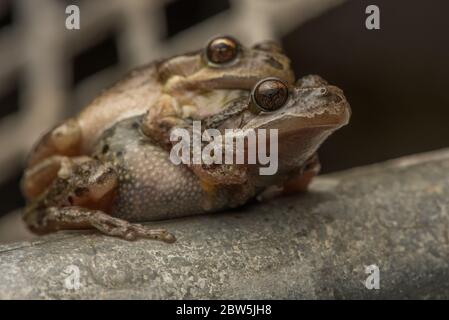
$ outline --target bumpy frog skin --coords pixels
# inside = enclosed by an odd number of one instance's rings
[[[48,189],[25,208],[24,219],[31,230],[37,233],[45,233],[61,229],[95,228],[106,234],[129,240],[140,238],[158,239],[167,242],[174,242],[176,237],[162,229],[154,229],[130,222],[158,220],[216,211],[237,206],[263,194],[274,186],[283,186],[285,192],[303,190],[317,171],[316,151],[322,142],[333,132],[348,123],[350,116],[350,107],[341,90],[316,76],[308,76],[299,80],[294,86],[277,79],[267,79],[269,86],[263,89],[257,84],[250,98],[247,92],[241,92],[241,96],[230,102],[233,108],[223,108],[223,113],[213,115],[202,120],[203,128],[279,129],[279,171],[271,176],[259,176],[257,165],[244,165],[239,170],[245,178],[241,183],[235,183],[233,179],[228,180],[225,171],[214,168],[201,167],[194,170],[185,165],[174,165],[169,158],[169,151],[162,145],[142,133],[141,126],[145,116],[140,115],[123,120],[104,132],[93,148],[91,157],[75,157],[66,162]],[[213,194],[204,187],[204,181],[215,186]],[[278,85],[285,90],[279,94]]]
[[[273,42],[268,41],[257,44],[250,48],[244,47],[231,37],[220,36],[211,40],[205,49],[155,62],[132,71],[128,76],[104,92],[83,109],[79,115],[64,122],[43,136],[28,157],[26,170],[22,182],[22,189],[26,199],[32,199],[41,193],[52,181],[63,162],[69,161],[66,157],[88,155],[97,139],[105,130],[121,120],[138,115],[147,114],[142,122],[142,130],[157,139],[164,140],[171,127],[182,125],[184,118],[191,117],[201,119],[218,111],[213,106],[221,107],[227,99],[233,99],[239,90],[249,90],[259,80],[268,76],[276,76],[288,82],[294,82],[294,77],[289,60]],[[223,100],[219,105],[217,102],[219,98]]]

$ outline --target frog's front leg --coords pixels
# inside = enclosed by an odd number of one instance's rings
[[[247,202],[247,200],[255,195],[255,189],[252,185],[248,175],[248,165],[243,163],[235,163],[234,158],[239,152],[234,144],[226,147],[226,139],[220,139],[217,145],[213,145],[214,152],[221,152],[221,161],[209,163],[212,160],[204,162],[203,148],[197,150],[194,148],[190,148],[191,155],[190,156],[191,159],[197,158],[201,159],[200,163],[190,162],[188,166],[199,180],[201,186],[207,197],[204,202],[203,207],[207,208],[210,204],[215,203],[215,200],[221,191],[226,190],[228,195],[228,205],[231,207],[236,207]],[[193,145],[193,129],[189,127],[191,140],[190,145]],[[230,156],[233,158],[232,163],[226,163],[225,159]],[[207,144],[203,141],[203,147]],[[200,154],[195,154],[195,152],[200,152]],[[230,151],[230,155],[226,154]]]
[[[283,188],[283,194],[293,194],[302,192],[306,192],[313,178],[320,172],[321,167],[318,156],[316,153],[308,159],[301,169],[299,173],[288,180],[284,183]]]
[[[311,157],[309,158],[299,171],[299,172],[293,175],[280,186],[274,185],[275,186],[270,186],[257,196],[257,201],[266,201],[271,199],[276,198],[282,195],[291,195],[306,192],[312,180],[320,171],[321,167],[317,154],[316,153]]]
[[[142,132],[149,137],[158,142],[158,144],[165,145],[171,144],[169,138],[171,129],[177,127],[186,127],[191,123],[186,119],[189,119],[191,109],[187,106],[181,106],[176,99],[164,93],[158,100],[147,112],[142,119],[141,128]]]
[[[203,207],[207,208],[213,204],[220,191],[227,190],[229,195],[228,203],[230,207],[236,207],[244,204],[247,200],[253,196],[255,191],[248,179],[248,173],[246,165],[230,164],[214,164],[210,165],[198,164],[194,164],[189,166],[195,175],[199,178],[200,184],[207,197],[204,201]]]
[[[168,243],[172,243],[176,241],[175,237],[164,229],[151,229],[139,224],[134,224],[124,220],[113,217],[101,211],[73,206],[71,207],[51,207],[40,210],[26,216],[25,220],[30,230],[37,234],[45,234],[54,231],[72,229],[83,229],[94,228],[107,235],[121,238],[129,241],[141,238],[160,240]]]

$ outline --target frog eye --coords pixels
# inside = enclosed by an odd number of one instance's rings
[[[209,42],[206,48],[206,56],[207,60],[213,64],[225,64],[234,61],[237,57],[240,50],[240,46],[239,42],[231,37],[227,36],[221,36],[213,39]]]
[[[251,94],[251,98],[253,103],[256,107],[262,111],[269,112],[275,111],[284,106],[288,98],[289,92],[288,86],[285,82],[278,78],[270,77],[271,78],[266,78],[258,82],[255,86]]]

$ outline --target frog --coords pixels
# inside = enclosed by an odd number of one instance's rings
[[[100,135],[107,129],[125,118],[145,114],[142,130],[157,139],[166,141],[167,133],[172,127],[181,125],[186,118],[193,117],[201,119],[219,111],[212,106],[221,107],[226,103],[214,103],[218,98],[230,101],[240,94],[240,90],[249,91],[256,82],[269,75],[274,75],[288,82],[294,82],[295,77],[288,58],[283,52],[279,44],[271,40],[262,41],[250,47],[243,46],[234,36],[220,35],[211,39],[203,49],[156,61],[135,69],[111,87],[103,92],[75,116],[63,121],[40,138],[26,159],[25,170],[21,183],[22,193],[27,200],[33,199],[45,190],[56,176],[58,171],[70,161],[69,157],[77,157],[89,154]]]
[[[319,147],[333,132],[348,124],[351,114],[350,106],[341,89],[328,83],[317,75],[302,77],[293,85],[275,77],[270,77],[260,80],[249,93],[243,92],[218,113],[200,120],[205,129],[276,129],[278,133],[278,171],[271,175],[260,175],[261,163],[193,167],[186,164],[175,164],[170,157],[167,145],[159,143],[142,131],[141,126],[145,115],[138,115],[122,120],[103,132],[88,157],[74,157],[69,160],[48,188],[25,208],[23,218],[29,229],[39,235],[63,229],[94,228],[105,234],[127,240],[153,239],[171,243],[176,241],[176,236],[163,228],[153,228],[141,223],[216,212],[235,207],[259,199],[273,188],[289,194],[305,191],[311,180],[319,172],[319,162],[316,155]],[[218,191],[211,194],[202,184],[204,179]],[[229,170],[223,170],[223,166],[230,166]],[[239,179],[235,179],[235,172],[239,173]]]

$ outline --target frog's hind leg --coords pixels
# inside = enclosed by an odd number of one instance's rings
[[[21,188],[24,195],[28,200],[32,199],[44,192],[47,187],[51,184],[58,175],[69,175],[74,164],[78,164],[89,160],[90,158],[86,156],[71,158],[64,156],[55,155],[41,161],[33,166],[26,169],[21,181]]]
[[[27,160],[27,166],[31,167],[45,159],[54,155],[69,156],[76,156],[80,154],[80,152],[82,141],[82,131],[78,121],[76,118],[72,118],[65,121],[61,124],[55,127],[44,135],[34,147]]]
[[[59,230],[94,228],[107,235],[121,238],[129,241],[141,238],[158,240],[163,241],[168,243],[172,243],[176,241],[175,237],[164,229],[151,229],[139,224],[134,224],[118,218],[113,217],[101,211],[73,206],[60,208],[54,207],[50,207],[42,210],[31,215],[25,215],[24,219],[31,231],[38,234],[44,234]]]
[[[152,230],[141,225],[131,223],[114,217],[108,214],[115,198],[117,183],[117,173],[111,164],[88,158],[83,161],[76,159],[67,165],[66,170],[60,169],[57,176],[43,194],[29,202],[24,211],[24,221],[32,232],[42,234],[65,229],[79,229],[94,228],[105,234],[129,240],[144,238],[161,240],[167,242],[172,242],[176,239],[165,230],[160,229]]]

